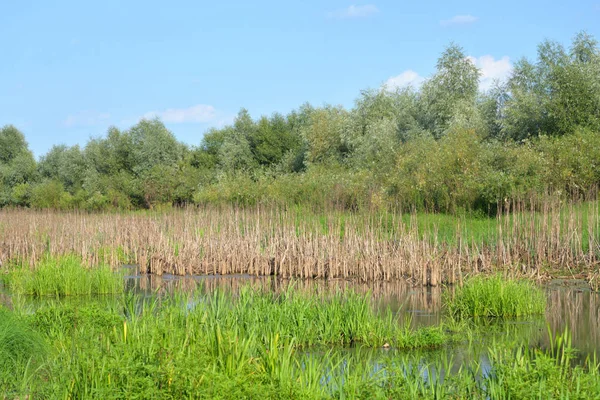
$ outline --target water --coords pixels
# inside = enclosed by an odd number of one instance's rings
[[[184,277],[171,275],[128,275],[127,280],[127,287],[132,290],[148,293],[163,293],[177,290],[194,290],[198,288],[207,292],[220,288],[236,291],[243,286],[250,285],[258,289],[268,289],[276,292],[284,290],[291,284],[300,289],[321,292],[340,289],[351,289],[361,293],[371,293],[379,309],[389,308],[398,315],[401,321],[409,321],[412,327],[432,326],[442,323],[444,311],[442,306],[444,291],[449,289],[438,287],[413,287],[404,282],[390,282],[360,283],[343,280],[284,280],[273,277],[257,277],[246,275],[222,276],[217,275]],[[553,334],[562,334],[568,327],[572,340],[572,345],[580,351],[581,358],[600,352],[600,293],[594,292],[582,281],[555,280],[545,286],[547,295],[546,316],[504,321],[500,324],[496,323],[490,331],[508,333],[512,338],[519,339],[539,348],[549,347],[548,327]]]
[[[492,321],[481,332],[480,337],[433,351],[417,352],[403,352],[392,349],[367,349],[358,347],[336,350],[336,357],[351,357],[371,360],[375,373],[379,365],[393,359],[399,360],[411,356],[409,365],[439,365],[440,359],[446,367],[441,371],[424,369],[422,373],[427,379],[431,373],[438,379],[443,379],[446,374],[475,364],[479,366],[479,373],[485,375],[491,368],[486,346],[493,340],[520,342],[536,348],[546,348],[550,346],[549,331],[554,335],[563,333],[567,327],[571,335],[573,347],[579,350],[579,361],[583,362],[587,356],[592,356],[600,350],[600,294],[592,291],[581,281],[553,281],[545,287],[548,301],[546,315],[518,320]],[[360,293],[370,293],[379,309],[389,309],[398,315],[400,321],[410,324],[413,328],[438,325],[444,320],[443,298],[446,288],[413,287],[404,282],[379,282],[366,284],[343,280],[284,280],[273,277],[257,277],[246,275],[220,276],[216,275],[208,276],[138,275],[133,268],[128,268],[129,275],[125,277],[128,290],[143,294],[150,298],[179,290],[209,293],[218,288],[235,292],[247,285],[259,289],[277,292],[286,290],[291,284],[300,290],[323,292],[335,290],[353,290]],[[0,303],[11,304],[12,297],[0,287]],[[303,357],[319,357],[322,353],[317,349],[307,349]],[[91,301],[89,297],[74,297],[60,300],[82,303]],[[114,301],[113,296],[98,296],[93,301],[108,303]],[[22,300],[18,301],[30,301],[33,307],[44,301],[56,301],[56,299]]]

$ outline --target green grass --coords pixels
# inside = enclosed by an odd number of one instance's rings
[[[248,287],[236,294],[221,290],[208,294],[177,294],[167,297],[146,298],[140,295],[126,294],[113,304],[92,303],[88,305],[70,304],[60,300],[44,302],[35,309],[22,307],[16,311],[52,345],[51,355],[36,379],[30,381],[24,392],[42,398],[217,398],[271,397],[320,398],[329,396],[334,388],[321,384],[328,370],[338,371],[341,360],[333,351],[344,347],[361,345],[376,349],[388,343],[394,350],[439,348],[454,339],[442,326],[413,330],[401,326],[390,313],[376,314],[370,296],[350,292],[327,294],[306,293],[292,288],[280,295],[262,291],[255,291]]]
[[[332,229],[343,237],[345,224],[350,223],[358,229],[372,229],[380,233],[383,238],[390,239],[399,233],[401,229],[406,230],[416,229],[420,237],[450,245],[456,245],[459,235],[464,244],[474,243],[495,246],[499,238],[499,222],[503,225],[503,235],[509,234],[507,227],[519,226],[523,229],[530,229],[532,219],[537,230],[543,223],[543,213],[527,211],[502,215],[499,220],[495,215],[489,216],[479,213],[464,212],[459,214],[451,214],[423,212],[399,214],[385,211],[370,213],[362,212],[354,213],[338,211],[330,211],[326,213],[319,213],[306,208],[296,208],[295,217],[296,231],[301,232],[300,226],[307,229],[313,228],[314,233],[328,234]],[[581,222],[581,245],[584,251],[588,251],[588,215],[600,212],[600,201],[588,201],[590,202],[572,203],[567,202],[557,207],[560,214],[558,219],[563,229],[567,228],[569,216]],[[597,235],[600,227],[596,226],[592,229]]]
[[[44,360],[47,353],[46,344],[39,333],[34,330],[20,318],[0,305],[0,389],[0,393],[8,394],[22,391],[39,366]]]
[[[80,259],[74,256],[65,256],[60,258],[45,257],[37,264],[33,268],[22,265],[13,266],[2,279],[5,285],[11,293],[39,296],[60,296],[121,293],[125,287],[122,276],[112,271],[109,267],[101,266],[90,268],[86,268]]]
[[[468,279],[462,287],[455,288],[454,293],[445,295],[445,306],[452,317],[461,318],[492,317],[500,318],[519,317],[543,314],[546,306],[546,297],[544,291],[531,282],[523,280],[506,279],[499,275],[489,277],[479,276]]]
[[[281,294],[253,290],[248,286],[237,295],[220,289],[213,293],[175,294],[171,296],[150,298],[126,293],[116,301],[107,303],[95,299],[84,305],[50,298],[34,309],[23,305],[0,315],[0,343],[14,342],[11,359],[18,359],[21,373],[15,379],[0,381],[0,392],[12,398],[40,398],[165,399],[182,398],[205,399],[273,398],[282,399],[421,398],[425,399],[464,398],[557,398],[589,398],[600,391],[600,378],[597,361],[588,360],[582,365],[574,363],[575,353],[566,334],[553,338],[549,349],[530,349],[515,342],[494,342],[487,353],[493,367],[484,370],[481,356],[475,356],[467,366],[453,368],[453,349],[444,347],[452,338],[445,331],[459,328],[463,337],[468,336],[467,325],[454,321],[449,325],[412,331],[399,325],[389,313],[375,314],[370,296],[351,293],[318,294],[291,289]],[[13,376],[14,364],[0,364],[0,376]],[[2,321],[13,330],[8,341],[2,341]],[[27,343],[32,334],[38,338],[33,343],[48,343],[38,351]],[[29,360],[36,360],[35,367],[25,372]],[[428,350],[438,348],[433,362]],[[381,349],[381,342],[393,344],[390,349]]]

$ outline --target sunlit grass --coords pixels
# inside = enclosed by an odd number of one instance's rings
[[[41,335],[32,329],[22,319],[0,306],[0,392],[5,395],[21,391],[31,377],[46,357],[48,351],[45,343]]]
[[[489,277],[481,276],[473,277],[466,281],[463,286],[455,288],[454,293],[450,293],[445,296],[445,304],[450,315],[460,318],[475,317],[496,317],[501,318],[526,316],[543,314],[546,306],[546,297],[544,291],[531,282],[523,280],[505,279],[500,274]]]
[[[483,350],[490,362],[482,363],[481,353],[457,370],[453,350],[444,346],[452,339],[445,331],[459,329],[462,337],[469,337],[468,324],[457,321],[432,328],[412,330],[400,324],[389,314],[377,314],[373,309],[370,296],[339,292],[320,294],[292,288],[281,294],[252,290],[248,287],[237,294],[221,290],[210,293],[177,293],[165,297],[124,294],[112,303],[92,301],[86,304],[53,298],[34,307],[17,304],[15,311],[0,313],[0,343],[18,343],[8,359],[20,359],[21,372],[36,360],[35,366],[13,379],[0,381],[0,392],[13,398],[220,398],[227,399],[250,398],[310,399],[345,398],[416,398],[433,399],[456,398],[539,398],[587,398],[600,390],[598,364],[594,359],[575,365],[576,351],[569,345],[568,332],[552,338],[548,349],[528,349],[514,339],[495,341]],[[51,346],[45,358],[31,357],[38,352],[26,344],[32,333]],[[14,364],[0,364],[0,376],[13,378]],[[2,321],[14,328],[8,341],[2,339]],[[440,349],[431,357],[429,347]]]
[[[39,296],[59,296],[119,293],[123,291],[124,285],[122,276],[113,272],[109,267],[103,266],[87,268],[80,259],[74,256],[65,256],[63,257],[47,257],[43,259],[33,267],[18,265],[13,266],[3,278],[4,283],[12,293]]]

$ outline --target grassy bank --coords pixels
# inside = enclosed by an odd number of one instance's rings
[[[389,313],[382,315],[376,313],[369,297],[352,293],[323,295],[309,294],[291,289],[281,294],[254,291],[248,288],[235,295],[225,291],[218,291],[208,296],[176,294],[171,297],[149,299],[134,295],[127,295],[108,306],[92,302],[86,305],[71,305],[63,302],[45,303],[34,310],[17,308],[10,317],[41,336],[48,356],[41,365],[34,369],[26,368],[31,360],[36,360],[38,355],[16,359],[22,373],[12,380],[3,381],[1,391],[12,397],[28,394],[35,398],[233,398],[262,396],[319,398],[330,395],[335,386],[323,385],[329,370],[338,371],[340,359],[332,351],[348,346],[389,347],[396,349],[419,349],[438,348],[454,339],[443,326],[413,330],[404,328]],[[19,345],[27,352],[27,343]]]
[[[0,210],[0,257],[5,261],[13,259],[33,265],[45,255],[56,256],[74,254],[82,258],[86,264],[118,266],[127,263],[139,264],[142,271],[155,274],[229,274],[272,275],[303,278],[349,278],[366,282],[410,279],[415,283],[435,285],[459,282],[467,275],[500,272],[510,275],[540,278],[551,276],[582,276],[592,280],[594,268],[600,262],[600,220],[597,202],[578,204],[544,201],[534,204],[512,204],[494,218],[469,215],[455,216],[436,214],[344,213],[319,214],[303,208],[189,208],[164,212],[148,212],[101,214],[46,212],[23,210]]]
[[[575,363],[576,351],[570,345],[568,333],[553,338],[548,348],[528,348],[517,342],[504,340],[491,343],[487,357],[476,357],[457,369],[451,350],[444,347],[460,335],[461,341],[470,335],[466,325],[441,326],[413,331],[403,327],[388,314],[375,314],[369,295],[341,292],[320,295],[291,289],[279,294],[253,290],[249,287],[236,294],[221,290],[208,295],[176,293],[172,296],[150,298],[126,294],[109,303],[90,300],[85,304],[74,304],[58,300],[45,302],[34,309],[17,306],[12,312],[1,308],[0,333],[0,391],[7,398],[157,398],[232,399],[245,398],[316,399],[339,398],[420,398],[429,399],[476,398],[592,398],[600,389],[599,365],[594,359]],[[433,361],[421,350],[440,349]],[[461,329],[454,335],[448,334],[450,327]]]

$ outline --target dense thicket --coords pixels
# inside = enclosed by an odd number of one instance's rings
[[[460,47],[452,44],[439,57],[436,73],[418,88],[363,90],[351,111],[338,106],[315,107],[307,103],[286,115],[276,114],[255,120],[242,108],[231,126],[207,131],[198,147],[190,147],[178,142],[172,133],[158,120],[143,120],[124,132],[112,126],[105,137],[90,140],[85,147],[56,145],[36,163],[21,132],[11,125],[0,129],[0,205],[69,209],[145,208],[192,203],[274,203],[351,208],[413,207],[439,211],[478,209],[487,211],[510,199],[540,194],[569,195],[585,193],[600,183],[600,53],[596,40],[585,33],[578,34],[568,49],[550,40],[539,45],[537,60],[519,59],[510,78],[485,92],[478,91],[479,72]]]

